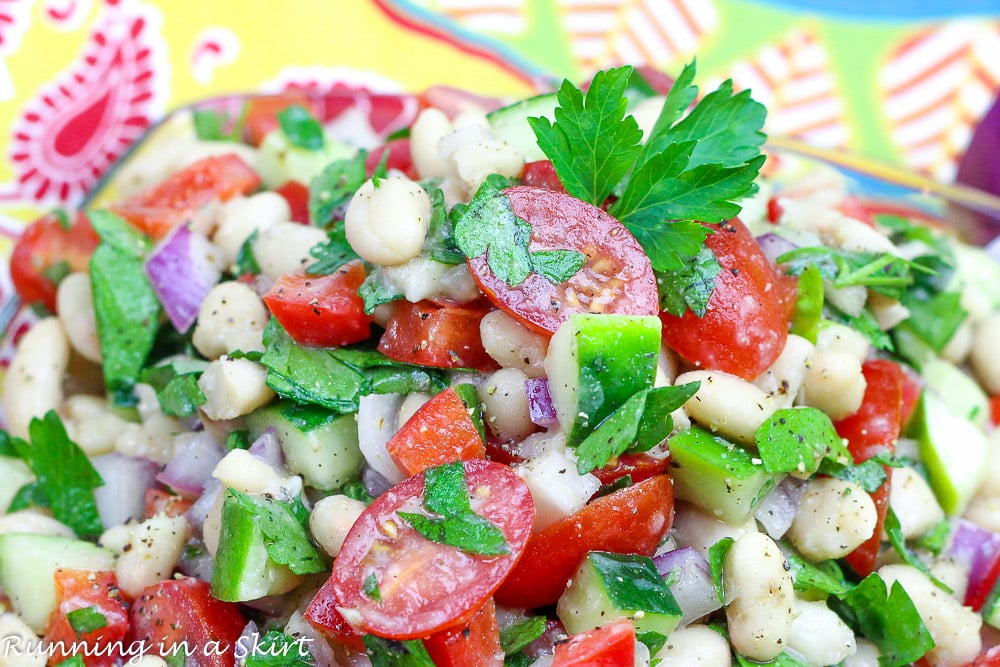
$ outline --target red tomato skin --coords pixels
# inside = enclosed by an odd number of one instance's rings
[[[468,409],[453,387],[449,388],[436,395],[420,407],[393,436],[386,445],[391,458],[406,476],[412,476],[429,468],[459,460],[480,459],[486,456],[485,444],[469,414]]]
[[[715,253],[722,268],[715,281],[715,286],[704,317],[700,318],[689,309],[680,317],[665,312],[661,314],[664,343],[693,365],[726,372],[751,381],[773,364],[784,347],[795,298],[795,280],[780,274],[763,253],[753,236],[742,222],[736,219],[718,225],[704,225],[715,231],[706,240],[706,245]]]
[[[370,178],[382,160],[384,155],[388,153],[385,166],[387,170],[396,170],[402,172],[409,178],[413,180],[419,180],[419,175],[412,160],[410,142],[409,138],[398,138],[390,141],[372,150],[365,159],[366,174]]]
[[[160,514],[170,517],[175,517],[183,515],[193,503],[192,499],[157,488],[153,487],[146,490],[144,501],[144,514],[147,519]]]
[[[344,646],[354,651],[363,653],[365,649],[361,636],[343,617],[337,609],[337,602],[334,589],[334,583],[332,579],[327,579],[311,601],[303,615],[306,621],[323,634],[330,641]]]
[[[436,667],[501,667],[504,663],[504,653],[501,645],[495,603],[490,598],[465,626],[442,631],[422,641]]]
[[[295,105],[301,106],[312,111],[309,99],[304,91],[287,91],[279,94],[254,97],[248,101],[246,116],[244,123],[244,135],[248,142],[255,146],[260,146],[267,134],[279,127],[277,113]]]
[[[260,185],[260,176],[235,153],[203,158],[176,172],[148,190],[114,204],[112,210],[155,239],[162,238],[178,225],[186,223],[200,208],[214,201],[225,201],[239,194],[250,194]]]
[[[25,304],[41,303],[52,313],[56,313],[56,302],[57,284],[44,275],[50,267],[65,261],[74,272],[87,271],[90,258],[101,241],[84,212],[76,212],[67,230],[53,213],[37,219],[26,227],[17,241],[12,252],[9,265],[12,283]]]
[[[556,192],[566,193],[565,188],[558,176],[555,170],[553,163],[549,160],[540,160],[536,161],[525,163],[522,173],[521,178],[524,185],[540,188]]]
[[[967,665],[967,667],[1000,667],[1000,646],[994,646],[985,651],[972,662]]]
[[[84,643],[93,650],[89,653],[82,651],[83,662],[88,667],[109,667],[116,662],[117,652],[110,648],[125,637],[130,622],[126,601],[122,598],[114,571],[93,571],[69,569],[58,569],[55,574],[57,606],[51,615],[44,639],[52,644],[53,651],[48,664],[55,665],[71,657],[73,645],[79,646]],[[106,620],[105,627],[78,636],[68,620],[67,613],[89,607],[95,608]]]
[[[635,654],[636,636],[634,627],[630,619],[619,619],[598,628],[571,636],[567,641],[556,646],[553,656],[552,667],[633,667],[635,663]]]
[[[511,287],[496,276],[488,266],[486,254],[468,260],[469,267],[480,289],[490,301],[532,330],[546,335],[553,334],[572,313],[614,313],[638,315],[655,315],[660,311],[655,277],[648,258],[638,242],[622,224],[601,209],[566,194],[524,185],[504,189],[515,215],[531,224],[530,251],[572,249],[584,253],[586,265],[566,282],[556,285],[541,275],[532,272],[519,286]]]
[[[862,370],[867,384],[861,406],[856,413],[834,423],[838,434],[847,440],[848,447],[856,463],[862,462],[879,453],[892,453],[900,433],[904,398],[904,373],[898,363],[888,360],[870,360],[863,363]],[[877,510],[877,523],[872,537],[846,556],[846,560],[859,575],[867,577],[874,569],[887,512],[892,470],[886,466],[887,479],[877,491],[871,494]]]
[[[991,422],[992,420],[993,425],[1000,425],[1000,396],[994,396],[990,398]]]
[[[627,475],[631,478],[633,484],[643,481],[651,477],[667,473],[669,469],[670,458],[655,458],[645,453],[624,454],[604,467],[594,470],[593,474],[599,478],[602,484],[608,485]]]
[[[529,609],[555,603],[563,592],[567,583],[586,554],[594,550],[651,556],[671,527],[673,519],[673,484],[667,475],[659,475],[594,500],[577,512],[532,535],[521,559],[496,592],[495,599],[499,604]]]
[[[309,213],[309,190],[307,186],[296,180],[290,180],[273,191],[282,196],[286,201],[289,207],[291,221],[303,224],[309,224],[310,220]]]
[[[993,561],[988,570],[986,575],[977,581],[971,582],[966,592],[964,600],[964,605],[968,606],[978,613],[1000,577],[1000,554]]]
[[[485,352],[479,332],[480,321],[490,309],[477,302],[459,305],[446,305],[423,301],[415,303],[400,299],[392,304],[390,317],[378,346],[379,350],[394,360],[441,368],[472,368],[485,371],[496,370],[500,366]]]
[[[333,274],[317,276],[302,274],[286,274],[280,277],[263,298],[271,313],[296,343],[307,346],[330,347],[346,345],[368,339],[371,333],[369,316],[365,314],[363,300],[358,294],[358,289],[366,277],[361,261],[353,261],[343,266]]]
[[[188,651],[186,667],[235,667],[235,646],[247,622],[236,603],[220,601],[210,595],[210,583],[190,577],[161,581],[143,590],[137,597],[130,611],[131,626],[126,637],[126,646],[136,642],[144,642],[144,646],[155,655],[171,655],[172,647],[185,641]]]
[[[474,510],[501,528],[511,552],[498,556],[480,556],[426,540],[396,515],[397,510],[420,511],[424,490],[424,474],[408,478],[378,497],[365,511],[351,529],[331,571],[332,598],[341,614],[361,631],[392,639],[418,639],[468,623],[518,561],[530,534],[535,510],[527,486],[510,468],[484,459],[463,462]],[[381,602],[372,601],[364,592],[362,583],[373,573],[379,584]],[[316,597],[310,606],[329,603]]]

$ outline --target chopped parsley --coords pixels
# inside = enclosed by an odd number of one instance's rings
[[[327,275],[335,273],[343,266],[359,257],[347,241],[343,224],[339,226],[329,232],[326,241],[315,246],[309,252],[317,261],[307,267],[306,272],[315,275]]]
[[[254,643],[252,652],[245,656],[244,667],[313,667],[315,661],[307,646],[305,641],[278,630],[269,630]]]
[[[311,151],[321,150],[325,143],[323,126],[305,107],[295,104],[277,112],[277,118],[280,128],[291,145]]]
[[[843,441],[837,433],[829,417],[823,411],[810,407],[799,407],[778,410],[758,428],[755,438],[765,471],[776,473],[815,473],[822,459],[829,459],[842,463],[852,462],[852,458]]]
[[[725,597],[723,585],[723,576],[724,562],[735,541],[732,537],[725,537],[716,542],[709,547],[708,556],[711,577],[719,600],[725,604]]]
[[[889,507],[885,518],[884,529],[891,545],[905,563],[919,570],[929,577],[936,585],[950,595],[953,591],[933,574],[928,565],[921,560],[917,554],[907,546],[900,522],[893,509]]]
[[[370,599],[381,604],[382,598],[377,578],[374,572],[372,572],[362,581],[362,592]]]
[[[363,150],[351,158],[333,161],[311,180],[309,187],[309,218],[312,224],[325,228],[333,221],[342,217],[348,203],[367,178],[365,163],[368,154]]]
[[[196,414],[198,406],[205,404],[206,398],[198,384],[198,380],[208,363],[197,361],[180,362],[176,361],[145,369],[141,376],[141,381],[155,388],[162,411],[169,416],[186,417]]]
[[[236,118],[231,119],[228,114],[210,109],[195,109],[192,114],[192,120],[197,138],[206,141],[218,141],[241,142],[249,106],[245,104]]]
[[[511,655],[519,652],[544,634],[547,627],[547,620],[545,616],[529,616],[507,627],[500,630],[500,644],[506,655]]]
[[[75,609],[66,613],[66,618],[78,639],[85,634],[107,627],[108,623],[107,618],[97,607],[91,606]]]
[[[400,641],[382,638],[375,635],[363,635],[362,640],[373,667],[436,667],[422,641],[418,640],[412,640]]]

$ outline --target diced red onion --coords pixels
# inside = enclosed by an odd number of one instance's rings
[[[773,263],[782,255],[797,249],[798,245],[775,233],[765,233],[755,238],[766,257]]]
[[[393,483],[384,476],[369,465],[365,464],[362,469],[361,478],[363,486],[370,495],[377,498],[393,486]]]
[[[147,489],[154,484],[159,464],[147,459],[128,457],[117,452],[93,457],[91,461],[105,484],[94,489],[94,495],[99,515],[104,526],[111,527],[125,523],[131,519],[141,520],[145,511],[145,496]]]
[[[145,271],[170,321],[179,332],[186,332],[196,320],[202,302],[208,293],[221,278],[221,263],[218,251],[207,238],[181,225],[161,241],[152,251],[145,264]]]
[[[167,464],[163,471],[157,476],[157,480],[183,495],[193,497],[202,494],[215,466],[224,455],[224,448],[207,430],[196,434],[185,446],[181,448]]]
[[[389,454],[386,445],[398,428],[398,415],[402,400],[401,394],[369,394],[361,398],[357,415],[359,446],[367,464],[391,482],[396,483],[403,480],[404,476]]]
[[[285,627],[285,632],[294,637],[301,637],[305,646],[313,657],[316,667],[341,667],[327,639],[309,623],[304,618],[298,610],[291,614]]]
[[[761,500],[755,513],[755,519],[760,523],[771,538],[777,540],[784,536],[792,524],[804,487],[804,482],[787,476],[780,484]]]
[[[525,386],[528,399],[529,415],[532,422],[538,426],[547,427],[554,425],[557,421],[557,417],[548,388],[548,382],[546,378],[531,378],[526,381]]]
[[[708,561],[693,547],[683,547],[656,556],[653,560],[659,573],[666,578],[676,571],[676,581],[669,586],[683,613],[681,624],[686,625],[722,607],[711,576]]]
[[[252,443],[248,449],[249,453],[253,455],[272,466],[279,469],[283,468],[285,463],[284,454],[279,440],[276,431],[273,427],[269,427]]]
[[[996,559],[1000,556],[1000,535],[965,519],[958,519],[952,537],[948,553],[958,561],[967,564],[970,570],[969,581],[969,588],[974,589],[988,573]]]
[[[212,478],[205,484],[205,488],[202,494],[191,506],[185,514],[188,521],[196,535],[200,536],[207,516],[222,491],[222,484],[220,480]]]
[[[178,563],[178,569],[182,574],[205,581],[210,582],[214,565],[214,556],[201,544],[201,549],[192,555],[186,551],[182,556]]]
[[[261,636],[256,621],[250,620],[244,627],[239,637],[236,642],[236,647],[235,651],[237,656],[250,656],[255,649]]]
[[[1000,235],[991,241],[985,246],[985,250],[994,261],[1000,263]]]

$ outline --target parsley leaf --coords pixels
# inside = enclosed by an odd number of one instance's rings
[[[689,226],[706,229],[694,223],[674,222],[665,227],[652,243],[664,243],[664,253],[675,253],[678,261],[684,262],[683,268],[676,270],[662,270],[655,273],[657,280],[661,309],[680,318],[688,307],[699,317],[703,317],[707,310],[707,305],[713,291],[715,277],[721,272],[722,268],[713,252],[706,246],[702,245],[693,255],[684,256],[679,253],[686,243],[692,242],[696,235],[676,234]],[[671,243],[670,239],[677,236],[677,243]]]
[[[311,667],[315,661],[304,640],[277,630],[269,630],[254,643],[252,652],[245,657],[244,667]]]
[[[539,146],[552,162],[558,176],[569,194],[595,205],[601,205],[633,165],[640,154],[642,133],[633,117],[626,115],[628,101],[624,94],[632,72],[632,67],[622,67],[599,72],[595,75],[586,94],[565,79],[557,94],[559,105],[555,110],[555,123],[543,117],[528,119]]]
[[[162,410],[165,414],[178,417],[187,417],[196,413],[197,407],[205,403],[206,399],[198,384],[198,378],[207,366],[206,362],[197,361],[183,362],[174,361],[169,363],[145,369],[141,376],[141,381],[153,387],[156,392]]]
[[[362,592],[370,599],[381,604],[382,599],[377,577],[373,571],[366,577],[362,583]]]
[[[546,616],[529,616],[508,627],[500,629],[500,643],[504,653],[508,655],[517,653],[543,635],[547,627]]]
[[[498,526],[487,519],[475,513],[472,509],[463,465],[460,461],[427,469],[425,475],[424,508],[437,516],[433,517],[415,513],[399,512],[399,516],[428,540],[455,547],[469,553],[490,556],[510,553],[510,548]]]
[[[719,540],[710,546],[708,552],[708,558],[711,576],[718,598],[721,602],[725,603],[725,598],[723,584],[723,576],[724,562],[735,541],[732,537],[726,537]]]
[[[50,411],[42,418],[33,418],[29,425],[30,444],[18,438],[13,438],[12,443],[19,455],[30,467],[36,478],[30,492],[33,500],[44,498],[44,505],[50,508],[55,518],[67,525],[81,538],[97,537],[103,530],[94,495],[94,489],[104,483],[87,456],[80,447],[70,440],[64,426],[56,412]]]
[[[375,635],[363,635],[362,641],[370,659],[372,667],[435,667],[434,663],[421,640],[410,640],[400,641],[382,638]]]
[[[268,557],[276,563],[286,565],[294,574],[311,574],[325,571],[328,567],[323,557],[309,539],[306,531],[291,505],[268,497],[253,496],[229,487],[225,493],[223,505],[223,516],[234,511],[240,511],[254,517],[254,524],[259,527],[265,539],[265,545]]]
[[[319,150],[323,148],[325,142],[322,124],[304,107],[300,105],[292,105],[280,111],[276,115],[281,129],[291,145],[308,150]]]
[[[928,565],[921,560],[906,544],[898,517],[890,506],[885,517],[884,529],[891,545],[905,563],[919,570],[929,577],[935,584],[949,594],[953,592],[949,587],[933,575]]]
[[[796,472],[812,474],[818,469],[821,459],[827,458],[842,462],[851,462],[852,458],[843,441],[837,433],[829,417],[823,411],[810,407],[798,407],[778,410],[757,429],[755,439],[765,470],[774,473]]]
[[[108,623],[107,619],[103,613],[95,606],[89,606],[75,609],[66,613],[66,618],[77,637],[107,627]]]
[[[333,161],[311,180],[309,187],[309,218],[313,225],[325,227],[333,220],[341,218],[350,200],[367,178],[365,163],[367,152],[363,150],[351,158]]]
[[[236,276],[249,275],[257,275],[261,273],[261,269],[254,253],[254,245],[259,235],[259,230],[255,229],[241,245],[236,256],[233,269]]]
[[[343,265],[360,258],[347,240],[344,226],[341,225],[329,232],[326,241],[318,244],[310,249],[310,255],[318,260],[306,268],[306,273],[317,275],[328,275],[336,273]]]
[[[502,177],[492,175],[482,184],[471,202],[457,217],[454,224],[454,239],[458,248],[469,258],[475,258],[485,254],[490,271],[510,286],[518,286],[534,272],[557,284],[568,279],[582,267],[585,261],[584,254],[575,250],[560,249],[531,252],[529,248],[532,226],[514,214],[509,198],[501,190],[510,183]]]
[[[835,560],[827,560],[814,563],[805,559],[784,542],[781,546],[793,580],[793,587],[800,591],[816,591],[831,595],[845,595],[851,587],[846,580],[842,571]]]

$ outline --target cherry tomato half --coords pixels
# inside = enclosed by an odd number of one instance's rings
[[[398,516],[398,511],[423,512],[424,474],[410,477],[381,495],[365,511],[351,529],[333,566],[331,591],[340,614],[362,631],[393,639],[416,639],[468,623],[483,606],[517,562],[530,535],[534,517],[533,503],[527,486],[509,467],[482,459],[463,462],[473,511],[499,527],[511,552],[497,557],[468,553],[457,548],[427,540]],[[364,592],[373,581],[377,583],[379,602]],[[317,595],[309,607],[330,603]]]
[[[572,636],[565,642],[556,646],[553,656],[552,667],[632,667],[635,663],[635,654],[636,634],[632,621],[628,619],[619,619],[598,628]]]
[[[61,267],[69,271],[87,271],[90,258],[100,241],[89,220],[81,211],[73,217],[70,227],[66,228],[56,215],[50,214],[36,220],[26,227],[15,246],[10,259],[10,271],[13,284],[25,304],[42,303],[51,312],[55,312],[57,284],[50,273]]]
[[[128,628],[129,614],[113,571],[93,571],[69,569],[58,569],[55,574],[55,583],[57,606],[51,615],[44,639],[53,647],[52,664],[57,664],[70,657],[69,649],[81,643],[93,649],[92,654],[84,653],[83,662],[87,667],[109,667],[115,664],[116,657],[112,647],[124,638]],[[71,622],[68,614],[82,609],[92,609],[103,617],[104,623],[100,628],[78,633]]]
[[[511,286],[494,274],[488,265],[486,254],[468,260],[469,267],[482,292],[496,305],[536,332],[554,333],[572,313],[610,313],[654,315],[659,312],[657,286],[649,260],[639,243],[623,225],[601,209],[566,194],[529,186],[514,186],[503,191],[510,201],[513,213],[532,227],[529,249],[533,251],[567,249],[579,251],[586,257],[586,265],[567,281],[557,285],[535,272],[519,285]]]

